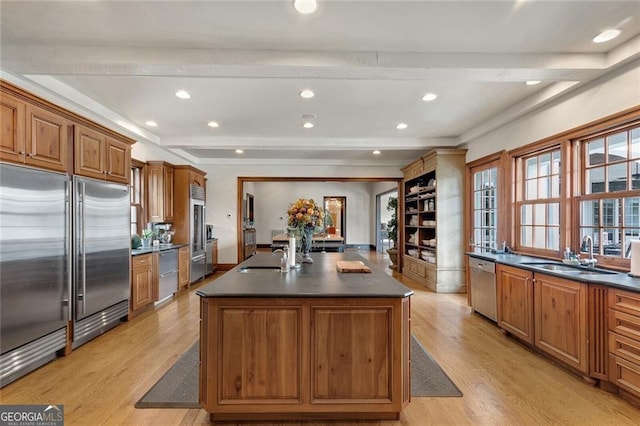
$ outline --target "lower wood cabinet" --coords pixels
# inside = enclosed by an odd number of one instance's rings
[[[188,288],[190,281],[190,250],[188,246],[183,246],[178,251],[178,288]]]
[[[543,274],[535,274],[534,289],[535,346],[548,354],[581,372],[586,375],[588,368],[587,335],[587,285],[582,283]]]
[[[130,309],[134,312],[156,301],[158,296],[158,271],[157,266],[158,262],[158,258],[157,254],[146,254],[132,257],[131,301],[130,302]]]
[[[636,399],[636,402],[640,401],[640,293],[630,292],[614,288],[608,288],[609,322],[609,381],[613,383]]]
[[[226,298],[202,297],[201,304],[200,403],[211,415],[210,419],[224,421],[330,419],[398,419],[399,413],[410,400],[409,359],[410,333],[409,329],[410,303],[408,298]]]
[[[498,325],[509,333],[530,344],[534,344],[534,327],[533,292],[533,273],[529,271],[505,265],[498,264],[496,267],[497,290],[498,304],[497,302]]]

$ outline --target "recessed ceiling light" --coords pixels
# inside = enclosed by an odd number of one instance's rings
[[[301,97],[307,99],[312,98],[314,97],[314,93],[313,91],[309,89],[304,89],[306,90],[302,90],[299,94]]]
[[[241,149],[237,149],[236,148],[235,153],[240,154],[244,153],[245,152]]]
[[[437,97],[437,95],[433,93],[426,93],[422,98],[423,101],[432,101],[436,99]]]
[[[407,128],[409,126],[405,123],[400,123],[395,127],[399,130],[402,130]]]
[[[309,14],[315,12],[317,8],[317,1],[315,0],[294,0],[293,4],[295,9],[300,13],[303,14]]]
[[[314,126],[315,125],[311,122],[306,122],[304,123],[303,123],[302,127],[306,128],[307,129],[313,128]]]
[[[182,99],[188,99],[191,97],[189,93],[187,91],[183,90],[180,90],[175,93],[175,95],[178,97]]]
[[[372,153],[375,155],[379,155],[381,152],[378,150],[374,150]]]
[[[218,128],[220,124],[215,121],[209,121],[207,124],[208,126],[214,128]]]
[[[621,34],[621,30],[617,29],[608,29],[606,30],[601,32],[601,33],[594,37],[592,41],[595,43],[603,43],[611,40],[617,37]]]
[[[154,121],[150,120],[145,122],[146,125],[152,127],[156,127],[159,125]]]
[[[540,84],[541,82],[542,81],[538,81],[530,80],[531,81],[526,81],[526,83],[525,84],[530,86]]]

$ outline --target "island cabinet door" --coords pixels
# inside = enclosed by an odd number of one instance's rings
[[[388,306],[336,306],[334,307],[314,307],[311,312],[312,324],[312,402],[369,402],[377,400],[387,404],[392,399],[392,357],[389,337],[392,333],[392,308]]]
[[[201,334],[205,352],[201,354],[201,388],[200,397],[204,408],[211,413],[235,412],[242,413],[248,406],[255,407],[255,413],[274,405],[294,405],[302,403],[302,307],[279,304],[277,300],[262,303],[249,300],[203,298]]]

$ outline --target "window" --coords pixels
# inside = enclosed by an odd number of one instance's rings
[[[508,158],[506,152],[502,151],[498,153],[479,159],[467,165],[467,182],[468,194],[466,207],[471,213],[468,227],[470,250],[477,252],[484,252],[496,249],[502,249],[502,243],[512,245],[506,231],[508,227],[509,218],[504,215],[506,204],[505,194],[510,185],[505,184],[509,175],[505,170]]]
[[[537,250],[560,251],[560,229],[561,205],[560,201],[561,185],[561,150],[559,146],[546,151],[524,156],[517,159],[518,173],[521,177],[518,188],[516,188],[516,211],[519,217],[518,247],[527,248]]]
[[[492,167],[480,171],[474,172],[472,177],[473,185],[472,193],[473,205],[472,204],[473,217],[472,244],[475,251],[485,251],[497,248],[498,240],[498,196],[497,192],[498,176],[498,167]]]
[[[598,255],[613,258],[629,258],[631,241],[640,238],[640,176],[640,124],[636,123],[630,126],[593,137],[581,140],[583,181],[582,194],[579,198],[580,212],[580,236],[592,236],[594,253]]]
[[[131,215],[130,221],[131,225],[131,234],[138,234],[141,232],[143,225],[143,209],[144,187],[143,181],[144,173],[144,163],[132,159],[130,182],[131,187],[130,191]]]

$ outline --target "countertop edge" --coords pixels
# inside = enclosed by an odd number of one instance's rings
[[[572,275],[556,271],[546,270],[542,271],[534,266],[523,264],[523,262],[552,263],[563,263],[557,260],[517,254],[498,254],[488,253],[466,252],[465,254],[468,256],[522,269],[541,274],[549,275],[574,281],[590,284],[597,284],[640,293],[640,278],[631,277],[627,273],[614,271],[615,274],[589,277]]]

